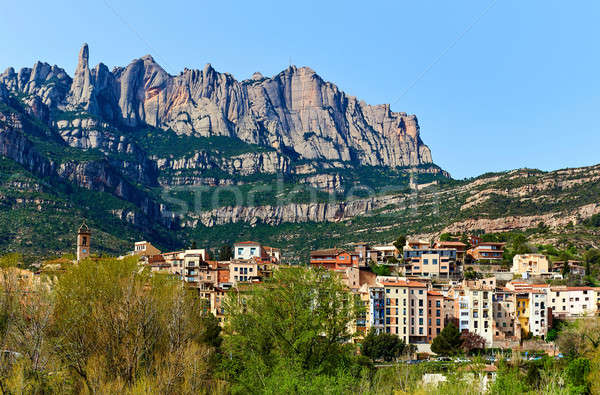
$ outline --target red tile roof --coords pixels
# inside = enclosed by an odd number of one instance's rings
[[[384,286],[389,286],[408,287],[427,287],[427,284],[419,282],[413,281],[406,281],[400,280],[402,281],[392,282],[382,282],[383,287]]]

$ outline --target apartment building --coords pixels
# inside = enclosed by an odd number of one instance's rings
[[[467,250],[467,254],[475,261],[486,260],[501,260],[503,256],[504,249],[505,243],[491,242],[485,242],[481,241],[473,248]]]
[[[235,285],[242,282],[251,282],[260,279],[259,266],[256,260],[232,260],[229,264],[229,278],[231,282]]]
[[[435,337],[441,333],[445,325],[444,296],[437,291],[429,290],[427,294],[427,341],[431,342]]]
[[[182,277],[185,282],[193,286],[200,287],[205,283],[207,274],[209,270],[208,265],[206,262],[206,249],[193,249],[191,250],[185,250],[183,254],[183,260]],[[200,276],[202,272],[202,281],[200,281]]]
[[[533,336],[537,336],[543,338],[546,336],[548,327],[548,312],[547,293],[543,290],[532,290],[529,295],[529,332],[531,332]]]
[[[386,317],[385,313],[386,305],[385,288],[382,286],[372,286],[368,287],[369,303],[368,309],[369,313],[367,319],[368,321],[367,326],[372,329],[378,334],[385,332],[385,323]]]
[[[496,289],[493,295],[493,308],[494,326],[495,332],[493,337],[494,341],[512,339],[520,339],[520,325],[516,313],[517,304],[515,292],[505,288],[496,288]]]
[[[553,316],[562,319],[576,317],[590,316],[598,314],[598,308],[600,288],[588,287],[574,287],[559,286],[555,287],[551,287],[548,294],[548,304],[552,311]]]
[[[434,244],[434,248],[443,249],[456,249],[456,260],[459,262],[464,262],[467,246],[466,244],[459,241],[436,241]]]
[[[385,320],[384,324],[385,332],[397,335],[407,343],[423,343],[427,342],[427,284],[413,281],[397,280],[399,281],[385,281],[381,283],[385,293]]]
[[[493,296],[495,288],[495,282],[491,279],[486,279],[486,285],[483,284],[483,280],[471,281],[463,281],[464,297],[466,300],[468,315],[468,331],[479,335],[485,339],[487,348],[492,345],[494,332],[493,305]]]
[[[549,273],[549,262],[546,256],[541,254],[516,254],[513,259],[513,264],[511,268],[511,272],[517,274],[521,274],[540,275]]]
[[[455,272],[456,253],[455,249],[420,248],[419,248],[404,248],[404,258],[406,275],[429,277],[435,277],[448,276]]]
[[[323,267],[329,269],[338,269],[350,266],[359,267],[359,254],[356,252],[349,252],[345,250],[336,248],[329,249],[325,249],[312,251],[310,254],[310,263],[311,265]]]
[[[237,242],[233,245],[234,259],[237,260],[249,260],[253,259],[259,261],[273,263],[279,263],[281,257],[280,250],[276,248],[261,245],[260,243],[252,241]]]

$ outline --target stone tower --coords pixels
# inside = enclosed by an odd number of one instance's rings
[[[77,238],[77,262],[90,256],[90,252],[91,233],[84,220],[78,231]]]

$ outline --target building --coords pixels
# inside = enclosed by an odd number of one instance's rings
[[[372,286],[368,287],[369,303],[368,309],[369,313],[367,319],[367,326],[378,334],[385,332],[385,305],[386,301],[385,294],[385,288],[381,286]]]
[[[421,248],[405,248],[403,251],[406,275],[429,277],[439,277],[443,276],[447,277],[455,272],[456,253],[456,249]]]
[[[504,249],[505,243],[491,242],[485,242],[481,241],[474,247],[468,250],[467,249],[467,253],[474,261],[489,260],[501,260],[503,256]]]
[[[229,278],[231,282],[235,285],[241,282],[249,282],[256,281],[260,280],[259,267],[257,260],[232,260],[229,265]]]
[[[585,267],[583,266],[581,261],[571,260],[567,261],[556,261],[552,263],[552,272],[558,273],[562,273],[566,270],[568,274],[573,276],[584,277],[586,274]],[[568,267],[565,269],[565,265]]]
[[[260,243],[251,241],[241,242],[235,243],[233,247],[234,251],[234,260],[248,260],[253,259],[264,262],[279,263],[281,257],[279,249],[271,247],[263,246]]]
[[[549,273],[549,262],[546,256],[541,254],[516,254],[513,259],[513,264],[511,268],[511,272],[517,274],[522,274],[540,275]]]
[[[78,230],[77,239],[77,262],[87,258],[90,256],[91,236],[91,232],[89,228],[84,221]]]
[[[550,288],[548,296],[548,303],[554,317],[562,319],[589,316],[598,314],[598,304],[600,293],[600,288],[588,287],[575,287],[557,286]]]
[[[543,338],[546,336],[548,327],[548,314],[547,293],[543,290],[532,290],[529,295],[529,332],[534,336]]]
[[[491,347],[493,342],[494,330],[493,307],[493,296],[496,285],[494,278],[480,280],[470,281],[463,281],[462,287],[464,291],[464,300],[466,309],[461,309],[461,315],[464,311],[468,311],[468,332],[476,333],[486,340],[486,347]],[[465,329],[466,325],[461,325],[461,329]],[[463,320],[462,314],[458,319]]]
[[[359,267],[359,254],[356,252],[348,252],[348,251],[336,248],[330,248],[332,249],[315,250],[310,253],[310,264],[314,266],[318,266],[330,269],[338,269],[342,267],[349,267],[347,266]]]
[[[143,256],[152,256],[161,254],[161,251],[159,250],[150,243],[146,241],[140,241],[134,243],[134,249],[133,253],[134,255]]]
[[[493,295],[493,308],[494,326],[495,332],[493,337],[494,341],[503,340],[520,339],[520,325],[516,315],[516,297],[515,292],[505,288],[496,288],[496,289]]]
[[[435,337],[441,333],[445,325],[444,296],[440,293],[430,289],[427,293],[427,312],[428,316],[427,327],[427,339],[430,343]]]
[[[456,260],[461,263],[464,262],[467,246],[466,244],[459,241],[437,241],[433,244],[435,248],[444,249],[456,249]]]
[[[407,343],[427,343],[427,284],[419,282],[402,280],[396,281],[385,281],[381,283],[385,291],[385,332],[397,335]]]

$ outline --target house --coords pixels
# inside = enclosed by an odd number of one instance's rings
[[[404,248],[403,255],[406,275],[429,277],[433,277],[448,276],[455,272],[456,253],[456,249],[436,248],[426,248],[417,247],[413,248]]]
[[[567,261],[554,261],[552,264],[552,272],[558,273],[562,273],[566,264],[567,268],[566,270],[569,274],[573,276],[583,277],[587,274],[584,266],[583,266],[581,261],[573,260],[569,260]]]
[[[133,253],[134,255],[143,256],[148,256],[159,255],[161,252],[149,242],[145,241],[134,242],[134,249]]]
[[[501,260],[503,256],[504,249],[505,243],[493,242],[485,242],[481,241],[473,248],[467,250],[467,255],[471,257],[474,261],[489,260]]]
[[[234,253],[234,260],[249,260],[253,259],[264,262],[279,263],[281,257],[280,250],[276,248],[264,246],[257,242],[251,241],[237,242],[233,245]]]
[[[353,266],[358,268],[359,264],[359,254],[356,252],[349,252],[345,250],[336,248],[331,248],[329,249],[315,250],[310,253],[310,264],[314,266],[318,266],[330,269],[336,269],[343,267]]]
[[[549,262],[546,256],[542,254],[516,254],[513,259],[513,264],[511,268],[511,272],[517,274],[524,275],[522,274],[540,275],[549,273]]]
[[[554,317],[562,319],[589,316],[596,315],[598,311],[598,305],[600,294],[600,288],[596,287],[577,287],[555,286],[550,288],[548,298],[548,303]]]
[[[456,260],[460,262],[464,262],[467,246],[466,244],[459,241],[436,241],[434,244],[434,248],[445,249],[456,249]]]
[[[516,304],[517,304],[515,292],[505,288],[496,288],[496,289],[493,295],[493,310],[494,326],[495,332],[493,338],[494,342],[501,340],[520,340],[521,334],[520,324],[516,314]]]

